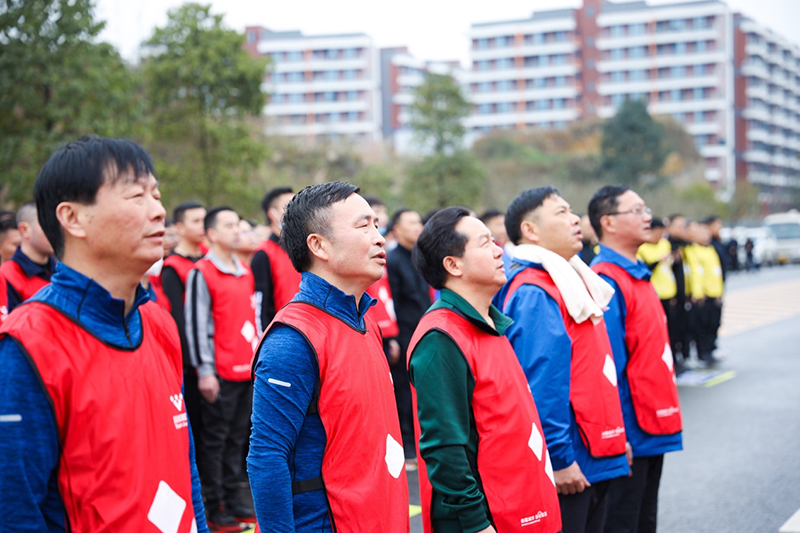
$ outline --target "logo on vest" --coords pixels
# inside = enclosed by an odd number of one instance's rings
[[[247,342],[251,344],[252,351],[256,349],[259,339],[255,327],[251,321],[247,320],[243,325],[240,332]]]
[[[178,533],[182,517],[187,506],[187,502],[164,481],[160,482],[147,516],[148,520],[162,533]]]
[[[537,523],[548,516],[546,511],[539,511],[534,515],[522,518],[520,521],[520,526],[523,527],[532,525]]]
[[[182,393],[178,393],[170,396],[170,400],[171,402],[178,411],[182,411],[183,401],[183,397]]]
[[[601,433],[601,439],[608,439],[615,438],[624,433],[624,427],[619,426],[613,429],[606,430]]]
[[[617,387],[617,376],[615,364],[613,360],[608,353],[606,354],[603,368],[602,373],[614,387]]]
[[[396,479],[400,476],[400,473],[404,470],[405,458],[403,447],[389,434],[387,434],[385,460],[389,472],[392,477]]]
[[[665,343],[664,351],[661,357],[663,361],[671,373],[673,371],[673,357],[671,349],[669,343]]]
[[[656,410],[656,417],[661,418],[669,417],[676,414],[680,412],[680,408],[676,406],[671,406],[667,408]]]

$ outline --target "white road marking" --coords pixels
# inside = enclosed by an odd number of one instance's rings
[[[12,414],[10,415],[0,415],[0,423],[9,422],[21,422],[22,418],[20,414]]]
[[[291,388],[291,383],[286,382],[271,378],[268,378],[268,383],[285,387],[289,388],[290,386]]]
[[[779,533],[800,533],[800,509],[798,509],[786,523],[779,529]]]

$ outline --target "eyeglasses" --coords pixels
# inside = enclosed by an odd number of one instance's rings
[[[643,218],[648,215],[652,215],[652,211],[648,206],[644,206],[621,212],[616,212],[608,213],[609,216],[613,215],[617,215],[634,214],[639,216]]]

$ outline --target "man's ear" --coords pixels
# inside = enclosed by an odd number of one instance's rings
[[[88,217],[87,209],[90,207],[77,202],[61,202],[56,208],[56,216],[65,233],[75,238],[81,239],[86,237],[85,224]]]
[[[529,241],[533,243],[537,243],[540,241],[539,230],[537,223],[531,220],[523,220],[520,225],[520,230],[522,237]]]
[[[454,256],[446,256],[443,260],[443,266],[447,273],[451,276],[455,278],[461,277],[463,275],[462,264],[462,258]]]
[[[316,233],[312,233],[308,235],[306,242],[310,252],[314,256],[324,261],[330,260],[331,254],[330,246],[331,244],[329,239],[323,235]]]
[[[602,230],[603,235],[614,234],[616,233],[616,229],[614,219],[614,217],[607,215],[605,215],[600,218],[600,223]]]

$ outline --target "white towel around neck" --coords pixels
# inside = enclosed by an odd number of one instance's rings
[[[540,263],[548,273],[559,290],[570,315],[579,324],[591,317],[594,323],[603,317],[603,311],[607,306],[614,294],[614,289],[582,261],[577,254],[568,261],[556,253],[534,244],[520,244],[513,249],[514,258],[532,262]]]

